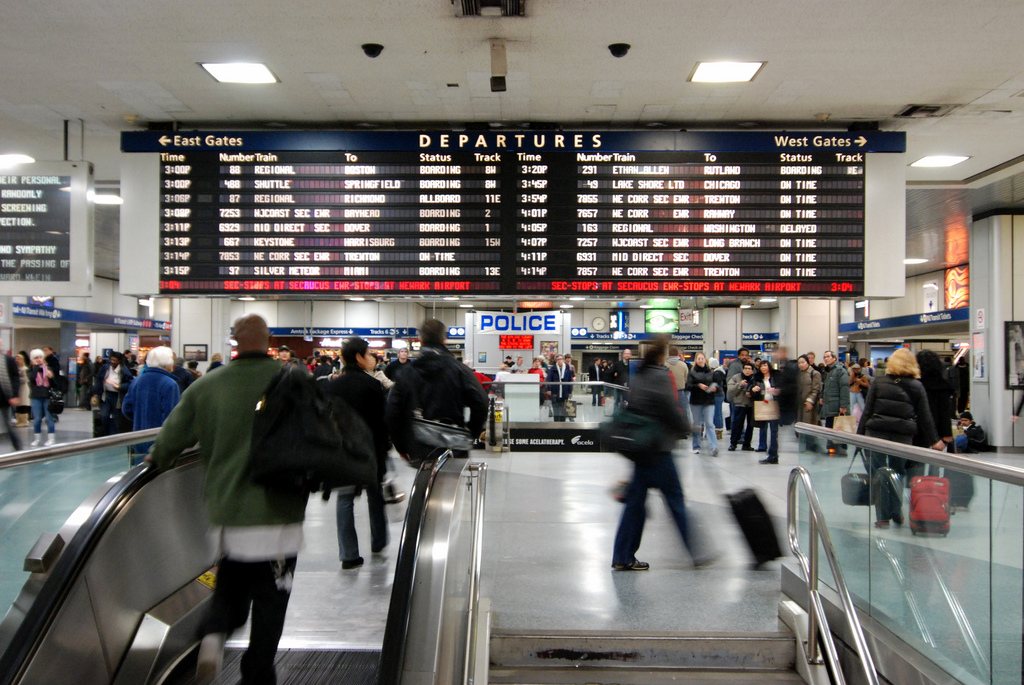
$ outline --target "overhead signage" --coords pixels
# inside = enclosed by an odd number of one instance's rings
[[[881,319],[868,320],[839,324],[839,332],[844,333],[886,329],[921,325],[968,321],[970,317],[970,310],[965,308],[926,313]]]
[[[91,199],[92,185],[92,168],[86,161],[21,164],[0,170],[0,277],[5,295],[24,296],[88,296],[92,288],[93,228]]]
[[[85,323],[121,327],[150,329],[168,331],[172,330],[172,323],[168,322],[134,317],[77,311],[52,307],[45,307],[20,304],[14,304],[12,308],[15,316],[38,318],[77,323]]]
[[[742,333],[742,340],[745,342],[776,341],[779,339],[779,333]]]
[[[159,154],[159,200],[151,210],[159,227],[159,291],[164,294],[227,294],[250,291],[272,294],[410,294],[450,293],[546,296],[557,294],[661,295],[785,293],[848,295],[863,293],[868,153],[904,151],[904,133],[479,132],[407,131],[382,133],[289,132],[123,132],[122,151]]]
[[[489,335],[511,334],[518,333],[557,334],[561,332],[562,320],[562,314],[555,312],[531,313],[477,312],[476,321],[476,330],[478,334]]]
[[[270,329],[270,335],[275,336],[307,336],[330,337],[384,337],[401,338],[416,337],[418,333],[416,328],[336,328],[314,327],[279,327]]]

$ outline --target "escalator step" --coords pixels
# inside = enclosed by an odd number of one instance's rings
[[[335,650],[308,650],[292,649],[279,651],[275,662],[278,685],[372,685],[376,682],[380,650],[345,651]],[[216,681],[215,685],[234,685],[240,681],[240,662],[245,650],[229,649],[225,651],[222,673]]]

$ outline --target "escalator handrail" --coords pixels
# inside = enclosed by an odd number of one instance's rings
[[[157,476],[157,470],[149,465],[141,465],[132,469],[105,493],[64,549],[12,638],[11,642],[0,658],[0,685],[13,685],[24,671],[44,634],[53,621],[103,533],[132,497]]]
[[[389,608],[382,646],[377,685],[398,685],[404,666],[405,648],[411,613],[411,602],[416,580],[415,573],[421,537],[421,531],[427,503],[439,472],[453,454],[447,449],[436,461],[425,461],[420,466],[409,495],[406,518],[399,546]]]
[[[45,447],[24,450],[0,457],[0,470],[12,468],[34,463],[56,460],[78,456],[103,449],[128,445],[151,440],[156,438],[161,429],[153,428],[144,430],[82,440]]]
[[[818,654],[818,636],[822,638],[833,675],[841,685],[845,682],[832,634],[829,628],[818,588],[819,575],[818,571],[819,549],[823,550],[833,576],[836,588],[842,603],[843,611],[866,682],[870,685],[878,685],[877,672],[859,619],[840,567],[834,545],[808,471],[799,465],[790,472],[787,494],[787,530],[791,550],[799,563],[807,585],[808,597],[808,626],[807,637],[810,662],[816,662]],[[809,508],[809,536],[810,558],[804,554],[799,544],[799,515],[798,503],[799,485],[803,489]]]

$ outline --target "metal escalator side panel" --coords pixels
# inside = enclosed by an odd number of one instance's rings
[[[417,583],[416,573],[425,511],[437,473],[449,459],[451,452],[445,452],[435,463],[427,462],[421,464],[409,494],[406,517],[399,543],[398,553],[390,603],[382,646],[379,670],[378,685],[399,685],[404,666],[413,594]]]
[[[196,463],[158,474],[146,468],[109,501],[101,504],[79,534],[88,538],[76,546],[77,535],[68,548],[75,553],[59,560],[48,583],[62,586],[49,591],[57,599],[32,610],[41,613],[46,606],[51,611],[21,671],[25,674],[20,680],[0,680],[4,683],[56,683],[72,669],[83,674],[75,683],[110,683],[120,666],[145,613],[205,571],[213,563],[213,549],[206,535],[208,524],[201,496],[204,472]],[[69,660],[68,649],[78,641],[96,639],[100,646],[100,667],[91,661],[96,658],[94,650],[76,649],[72,654],[90,662],[78,664]],[[84,678],[97,671],[106,675],[96,680]],[[61,596],[76,600],[64,607]],[[69,567],[62,573],[56,572],[62,563]]]

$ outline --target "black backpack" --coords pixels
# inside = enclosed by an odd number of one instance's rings
[[[277,489],[314,491],[349,485],[372,485],[376,483],[377,469],[373,437],[363,419],[340,399],[328,400],[312,376],[304,369],[290,364],[284,366],[267,387],[255,410],[250,455],[250,477],[253,482]]]

